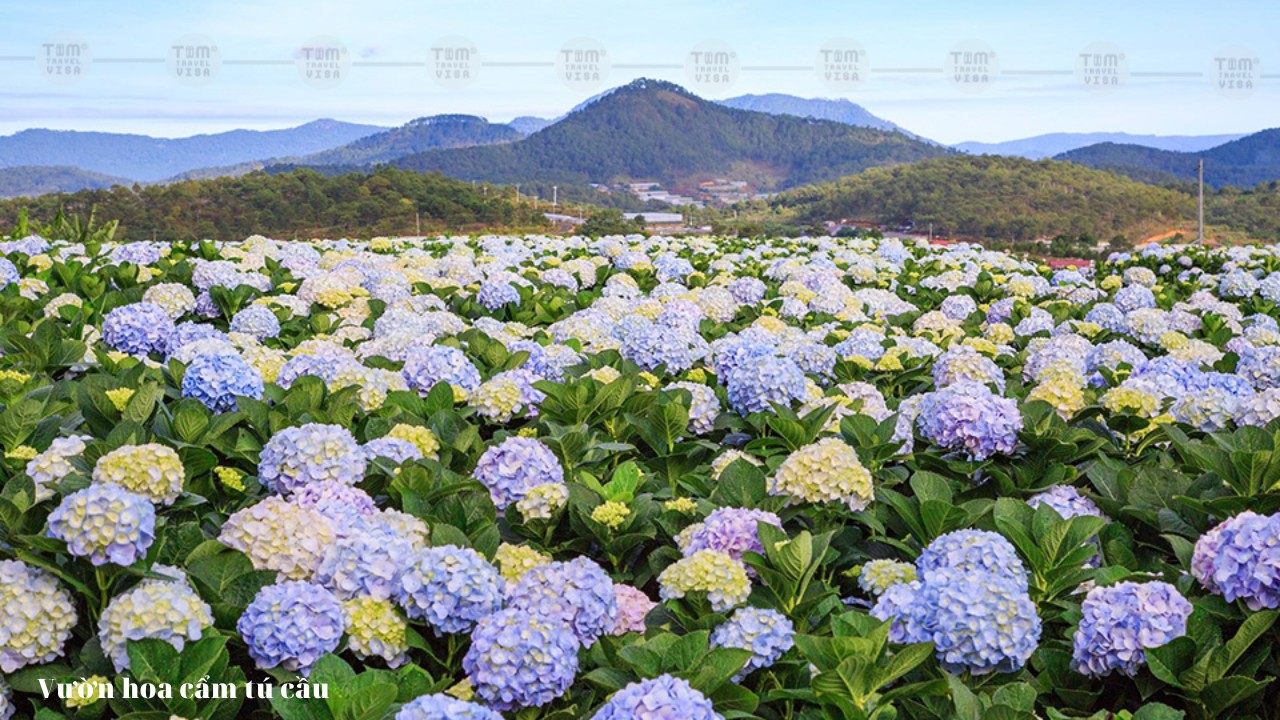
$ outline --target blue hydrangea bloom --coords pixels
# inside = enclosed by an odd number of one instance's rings
[[[232,345],[227,335],[212,325],[187,321],[176,325],[168,343],[167,353],[171,355],[187,345],[203,340],[216,340],[224,342],[228,345]]]
[[[960,382],[971,382],[994,385],[1003,392],[1005,385],[1004,371],[992,360],[971,347],[962,345],[950,348],[937,358],[932,373],[935,387],[942,388]]]
[[[1018,433],[1022,427],[1022,419],[1016,401],[994,394],[984,385],[971,382],[960,382],[929,394],[922,402],[917,420],[922,436],[947,450],[962,450],[973,460],[984,460],[995,454],[1010,454],[1016,446]]]
[[[501,608],[504,581],[498,570],[472,549],[449,545],[424,549],[412,558],[402,573],[395,593],[396,599],[410,617],[426,621],[439,635],[469,631],[477,621]]]
[[[1086,322],[1096,324],[1113,333],[1124,333],[1127,326],[1125,313],[1113,304],[1109,303],[1098,303],[1091,308],[1085,317]]]
[[[20,281],[21,277],[19,272],[14,264],[6,258],[0,258],[0,288],[4,288]]]
[[[1114,305],[1121,311],[1127,313],[1143,308],[1156,308],[1155,296],[1149,288],[1141,285],[1129,285],[1118,290],[1115,294],[1113,300]]]
[[[713,647],[741,648],[751,651],[752,655],[744,666],[733,678],[737,683],[755,670],[771,666],[794,646],[794,626],[788,618],[775,610],[748,607],[737,610],[728,621],[715,629],[711,634],[710,642]]]
[[[424,458],[422,452],[410,442],[399,438],[387,437],[381,437],[367,442],[363,447],[366,456],[371,460],[378,457],[382,457],[390,459],[396,463],[401,463]]]
[[[522,708],[543,706],[561,695],[572,685],[578,668],[579,642],[566,626],[519,610],[507,609],[486,616],[479,622],[471,636],[471,646],[463,659],[463,668],[472,682],[477,696],[487,705],[501,711],[514,711]]]
[[[922,578],[927,581],[932,573],[943,571],[956,571],[962,573],[982,572],[1009,578],[1025,589],[1027,585],[1027,571],[1011,543],[998,533],[980,530],[964,529],[944,534],[934,539],[922,552],[917,561],[917,566]]]
[[[113,483],[96,483],[64,497],[60,503],[48,516],[48,536],[66,542],[68,551],[73,555],[86,558],[95,566],[106,564],[130,565],[144,556],[154,539],[156,515],[154,506],[145,496],[130,492]]]
[[[274,312],[264,305],[251,305],[237,312],[230,322],[229,328],[231,332],[245,333],[261,340],[265,338],[276,337],[280,331],[280,323]]]
[[[196,399],[215,412],[228,412],[235,409],[238,395],[260,400],[264,393],[264,385],[260,373],[238,355],[230,353],[210,353],[196,356],[188,366],[182,380],[182,396]]]
[[[503,720],[501,715],[483,706],[461,700],[442,694],[433,694],[418,697],[403,706],[396,714],[395,720]]]
[[[1136,583],[1123,582],[1109,587],[1096,587],[1089,591],[1082,606],[1083,616],[1073,638],[1072,668],[1082,674],[1097,677],[1105,676],[1116,670],[1132,677],[1146,661],[1145,650],[1162,645],[1185,634],[1187,621],[1193,607],[1173,586],[1163,582]]]
[[[531,488],[546,483],[564,483],[563,469],[553,451],[537,439],[517,436],[512,436],[489,448],[482,454],[473,473],[474,477],[489,489],[492,499],[499,510],[503,510],[509,505],[522,499]]]
[[[1252,611],[1280,608],[1280,513],[1264,517],[1248,510],[1229,519],[1201,537],[1195,547],[1192,563],[1193,574],[1209,589],[1221,595],[1228,601],[1243,600]]]
[[[434,345],[413,348],[407,353],[402,372],[409,387],[425,395],[438,383],[446,382],[470,391],[481,383],[480,372],[461,350],[448,346]]]
[[[736,337],[732,336],[717,341],[711,345],[712,351],[712,368],[722,382],[738,367],[750,358],[762,356],[771,356],[776,354],[775,348],[770,344],[740,336]]]
[[[348,359],[319,354],[301,354],[288,359],[281,367],[275,379],[275,384],[284,389],[289,389],[298,378],[304,376],[312,376],[320,378],[327,383],[332,381],[339,370],[352,361]]]
[[[585,557],[580,557],[568,562],[553,562],[530,569],[508,593],[506,605],[568,626],[584,647],[591,647],[600,636],[613,631],[618,615],[618,606],[612,580],[598,564]]]
[[[741,415],[772,410],[771,403],[786,405],[802,400],[805,395],[805,376],[800,367],[791,359],[772,355],[758,355],[747,358],[736,368],[729,373],[726,383],[730,405]]]
[[[110,311],[103,320],[102,331],[103,340],[109,347],[129,354],[142,355],[153,353],[163,354],[167,351],[171,337],[175,330],[174,322],[160,306],[146,301],[118,307]]]
[[[248,647],[248,651],[260,670],[278,667],[308,675],[311,667],[322,655],[336,650],[344,632],[344,613],[341,603],[333,593],[318,585],[301,581],[289,581],[263,587],[238,620],[236,628]]]
[[[619,351],[623,358],[635,363],[646,371],[653,371],[660,365],[664,366],[667,373],[675,374],[685,371],[707,355],[710,347],[695,328],[684,326],[673,327],[654,323],[645,323],[627,333],[623,339]]]
[[[1236,369],[1236,373],[1251,384],[1253,388],[1260,391],[1280,387],[1280,346],[1268,345],[1249,349],[1241,355]]]
[[[309,484],[333,479],[353,486],[363,478],[366,467],[366,458],[363,450],[348,430],[340,426],[310,423],[305,425],[282,429],[271,437],[261,450],[258,473],[259,479],[268,490],[288,495]]]
[[[519,304],[520,298],[518,290],[510,283],[499,281],[485,281],[480,287],[476,294],[476,299],[479,304],[491,311],[495,311],[508,304]]]
[[[593,716],[592,720],[636,720],[642,718],[651,718],[655,720],[723,720],[723,716],[716,712],[712,702],[683,679],[664,674],[658,677],[630,684],[613,695],[603,707]]]
[[[402,572],[414,562],[416,554],[412,545],[406,540],[388,536],[356,533],[336,541],[325,549],[314,576],[314,581],[332,591],[343,601],[358,597],[371,597],[378,600],[391,600],[399,587]]]
[[[765,283],[757,278],[751,277],[742,277],[729,282],[728,289],[737,302],[747,305],[753,305],[762,300],[767,292],[767,287]]]

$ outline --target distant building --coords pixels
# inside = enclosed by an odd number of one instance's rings
[[[571,231],[578,226],[586,222],[584,218],[564,214],[544,213],[544,215],[552,224],[557,231]]]
[[[624,213],[624,217],[629,220],[633,220],[639,217],[643,217],[647,231],[657,233],[686,230],[683,214],[678,213],[646,212],[638,213]]]

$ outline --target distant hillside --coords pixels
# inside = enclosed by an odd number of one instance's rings
[[[1091,145],[1103,143],[1116,143],[1181,152],[1199,152],[1244,137],[1239,134],[1192,136],[1137,135],[1120,132],[1097,132],[1093,133],[1055,133],[996,143],[964,142],[951,146],[966,153],[1017,156],[1032,159],[1043,159]]]
[[[458,148],[514,141],[524,137],[522,133],[508,125],[490,123],[484,118],[470,115],[448,114],[415,119],[402,126],[363,137],[348,144],[298,158],[297,163],[303,165],[353,165],[382,163],[408,155],[439,148]]]
[[[556,122],[556,120],[530,116],[521,116],[513,119],[507,125],[522,134],[527,135],[535,133]]]
[[[1205,159],[1205,183],[1216,188],[1229,186],[1246,188],[1280,179],[1280,128],[1262,131],[1201,152],[1173,152],[1124,144],[1106,143],[1090,146],[1059,155],[1057,159],[1115,172],[1146,182],[1194,181],[1197,176],[1198,160]]]
[[[832,121],[854,126],[901,132],[918,137],[895,124],[871,113],[861,106],[846,99],[805,98],[784,94],[770,93],[761,95],[749,94],[718,101],[716,103],[732,108],[778,115],[786,115]]]
[[[481,228],[540,227],[546,223],[541,213],[525,205],[516,205],[507,194],[485,193],[469,184],[437,175],[409,173],[387,167],[375,171],[328,176],[306,169],[278,175],[258,172],[239,177],[146,186],[138,189],[117,186],[109,190],[87,190],[68,195],[0,201],[0,227],[13,227],[22,208],[29,208],[32,223],[48,222],[59,210],[85,217],[93,209],[97,218],[120,220],[117,239],[191,239],[239,240],[256,233],[283,238],[361,236],[413,234],[419,212],[424,232],[443,229],[472,230]]]
[[[265,131],[243,130],[173,139],[127,134],[32,129],[0,137],[0,167],[31,165],[76,167],[83,170],[142,181],[160,181],[183,172],[199,168],[230,165],[269,158],[305,155],[336,147],[385,129],[378,126],[354,124],[325,119],[288,129]]]
[[[131,185],[131,180],[82,170],[78,168],[63,166],[18,166],[16,167],[0,168],[0,198],[22,197],[32,197],[48,193],[72,192],[83,189],[99,189],[108,188],[114,185]]]
[[[1087,234],[1106,241],[1119,234],[1135,241],[1149,228],[1158,229],[1194,216],[1194,203],[1186,193],[1147,185],[1106,172],[1050,160],[1032,161],[1020,158],[957,156],[886,168],[877,168],[831,183],[795,189],[773,198],[772,205],[809,221],[846,218],[889,224],[913,222],[918,229],[931,222],[937,235],[1012,241],[1023,241],[1063,234],[1076,235]]]
[[[623,179],[655,180],[674,186],[717,177],[731,177],[750,181],[763,188],[780,188],[834,178],[874,166],[911,162],[952,152],[899,134],[833,122],[737,110],[706,101],[671,83],[642,79],[603,95],[546,129],[514,143],[460,149],[431,151],[399,159],[393,164],[406,169],[441,172],[452,177],[499,182],[610,182]]]

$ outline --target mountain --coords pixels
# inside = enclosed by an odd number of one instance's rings
[[[526,135],[532,134],[541,130],[557,121],[556,119],[549,119],[532,116],[519,116],[510,121],[507,125],[520,133]]]
[[[1055,133],[996,143],[986,143],[973,141],[956,144],[951,147],[966,153],[1014,156],[1036,159],[1051,157],[1094,144],[1107,143],[1125,144],[1181,152],[1199,152],[1244,137],[1238,134],[1191,136],[1136,135],[1120,132],[1097,132],[1093,133]]]
[[[72,192],[83,189],[104,189],[116,185],[132,185],[131,180],[83,170],[67,166],[26,166],[0,168],[0,198],[25,197],[32,197],[49,193]]]
[[[1060,154],[1057,158],[1090,167],[1110,170],[1146,182],[1192,182],[1197,178],[1199,159],[1205,160],[1205,183],[1215,188],[1228,187],[1248,187],[1280,180],[1280,128],[1266,130],[1199,152],[1175,152],[1142,147],[1128,144],[1102,143]]]
[[[52,220],[60,211],[83,218],[93,211],[98,219],[121,221],[116,240],[165,240],[210,238],[235,241],[256,233],[277,237],[339,237],[414,234],[420,221],[423,232],[546,228],[546,219],[531,205],[515,203],[510,194],[487,193],[467,183],[432,174],[410,173],[386,167],[370,171],[329,176],[305,168],[277,176],[259,172],[238,177],[102,190],[86,190],[70,194],[0,201],[0,227],[12,228],[25,208],[35,229]]]
[[[737,109],[779,115],[784,115],[832,121],[854,126],[901,132],[917,137],[895,124],[871,113],[861,106],[846,99],[804,98],[785,94],[771,93],[760,95],[749,94],[718,101],[718,104]]]
[[[402,126],[363,137],[345,145],[307,155],[297,160],[299,165],[350,165],[382,163],[404,156],[433,149],[466,147],[514,141],[523,137],[523,133],[508,125],[489,123],[485,118],[459,114],[445,114],[415,119]]]
[[[288,129],[264,131],[242,130],[172,139],[129,134],[32,129],[0,137],[0,167],[29,165],[77,167],[83,170],[142,181],[159,181],[183,172],[203,167],[229,165],[268,158],[306,155],[339,146],[387,129],[379,126],[355,124],[323,119]]]
[[[893,225],[913,222],[918,229],[931,222],[937,235],[1008,241],[1025,241],[1062,234],[1074,236],[1087,235],[1106,241],[1120,234],[1132,241],[1194,217],[1195,207],[1191,196],[1183,192],[1146,185],[1118,175],[1058,161],[988,156],[955,156],[884,168],[876,168],[826,184],[800,188],[775,196],[772,206],[806,221],[852,219]]]
[[[605,94],[548,127],[515,143],[458,149],[429,151],[393,161],[396,166],[419,171],[437,171],[460,179],[500,182],[612,182],[622,180],[654,180],[676,188],[719,177],[748,181],[759,188],[772,189],[831,179],[874,166],[918,161],[952,152],[900,134],[820,120],[739,110],[706,101],[670,82],[641,79]]]

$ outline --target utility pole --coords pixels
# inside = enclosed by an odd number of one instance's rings
[[[552,204],[553,208],[558,207],[558,186],[553,185],[553,199]]]
[[[515,185],[515,196],[517,201],[519,201],[520,197],[520,184],[518,183],[516,184]]]
[[[931,221],[929,224],[929,241],[931,245],[933,241],[933,224]]]
[[[415,211],[415,233],[416,237],[421,237],[420,218],[420,211]]]
[[[1198,229],[1197,244],[1203,244],[1204,240],[1204,162],[1202,157],[1198,164],[1199,183],[1198,204]]]

